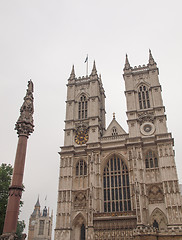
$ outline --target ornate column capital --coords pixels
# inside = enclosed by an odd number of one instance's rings
[[[33,118],[33,114],[34,110],[33,103],[34,98],[33,97],[33,83],[30,79],[30,81],[28,81],[28,86],[27,90],[26,95],[24,98],[24,100],[23,104],[20,109],[20,115],[15,125],[15,130],[17,130],[18,137],[19,136],[27,136],[27,137],[34,131]]]

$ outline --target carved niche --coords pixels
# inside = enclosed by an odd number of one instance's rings
[[[167,229],[167,219],[164,213],[158,208],[155,208],[150,217],[150,222],[151,226],[152,226],[159,229],[159,230],[163,230]]]
[[[148,188],[148,195],[149,203],[153,204],[156,203],[160,203],[164,202],[164,193],[163,195],[162,185],[160,184],[151,184],[153,185],[149,185]]]
[[[74,200],[73,204],[75,209],[81,209],[86,208],[86,199],[87,201],[86,196],[86,191],[78,191],[74,193]]]

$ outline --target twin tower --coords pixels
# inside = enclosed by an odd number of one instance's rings
[[[91,74],[85,77],[79,78],[75,77],[74,66],[68,80],[67,91],[66,111],[64,145],[61,149],[60,156],[60,171],[55,236],[55,240],[103,240],[107,239],[122,240],[138,239],[147,240],[182,239],[182,219],[181,198],[174,158],[173,139],[166,126],[166,116],[161,94],[161,86],[159,82],[157,64],[149,50],[149,61],[147,65],[131,68],[127,55],[124,68],[125,93],[127,105],[127,114],[128,134],[116,120],[114,116],[107,129],[105,125],[105,93],[101,78],[97,73],[95,61]]]

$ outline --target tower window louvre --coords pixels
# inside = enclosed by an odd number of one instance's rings
[[[138,92],[138,96],[139,104],[140,109],[143,109],[150,108],[150,104],[149,93],[148,89],[145,85],[141,85],[139,88]]]
[[[129,175],[127,167],[124,163],[119,157],[115,156],[108,161],[108,162],[105,168],[104,169],[103,181],[104,193],[104,212],[126,211],[130,211],[131,209],[130,189],[129,182]],[[124,170],[120,171],[121,167]]]
[[[85,96],[81,96],[80,99],[78,106],[78,119],[84,119],[88,117],[88,108],[87,110],[88,106],[88,103]]]

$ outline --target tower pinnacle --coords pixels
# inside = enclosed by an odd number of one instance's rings
[[[127,70],[129,70],[131,67],[128,59],[128,55],[126,54],[125,64],[124,71]]]
[[[73,80],[75,77],[75,73],[74,66],[73,64],[71,73],[69,79],[69,80]]]
[[[156,67],[156,62],[155,62],[150,49],[149,50],[149,66],[154,66],[155,65]]]
[[[94,59],[93,68],[91,74],[91,76],[93,76],[97,75],[96,64],[95,65],[95,61]]]

